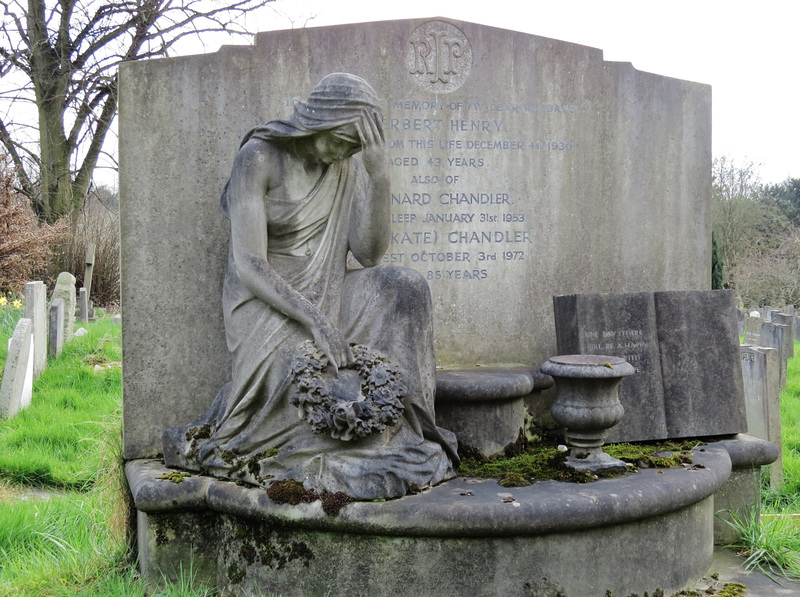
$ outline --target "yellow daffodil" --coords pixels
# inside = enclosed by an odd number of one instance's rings
[[[8,302],[7,298],[4,296],[0,296],[0,306],[6,306]]]
[[[15,308],[19,308],[22,306],[22,302],[18,299],[17,299],[12,302],[12,306]]]

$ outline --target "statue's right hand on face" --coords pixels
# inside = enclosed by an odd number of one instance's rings
[[[388,161],[388,151],[385,139],[385,134],[383,128],[382,116],[380,112],[374,112],[371,118],[364,118],[356,125],[362,142],[362,160],[368,173],[373,173],[387,167]]]
[[[354,357],[351,349],[343,333],[337,328],[326,318],[321,315],[319,319],[311,328],[314,342],[319,350],[327,357],[330,364],[338,374],[338,368],[345,368],[354,363]]]

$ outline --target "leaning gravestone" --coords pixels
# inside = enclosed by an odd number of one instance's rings
[[[68,272],[61,272],[58,277],[56,284],[51,297],[51,301],[61,298],[64,302],[64,342],[69,342],[73,337],[75,321],[76,301],[76,278]]]
[[[389,154],[392,236],[384,263],[418,269],[429,282],[433,298],[437,363],[452,368],[512,364],[538,366],[556,352],[551,298],[554,293],[705,289],[710,278],[709,210],[711,93],[708,86],[637,71],[630,63],[604,62],[601,50],[527,34],[438,18],[290,30],[257,35],[255,46],[225,47],[216,54],[123,64],[120,75],[120,126],[123,336],[126,458],[151,457],[161,452],[161,430],[189,422],[205,410],[228,377],[231,360],[224,339],[220,298],[228,247],[228,223],[219,213],[219,196],[230,173],[235,150],[244,134],[257,124],[290,112],[295,97],[304,97],[328,72],[351,72],[371,82],[381,100]],[[159,309],[155,305],[181,305],[180,309]]]
[[[637,374],[621,381],[619,393],[626,414],[621,423],[610,431],[607,441],[631,441],[733,434],[746,431],[747,427],[739,355],[734,296],[732,291],[667,291],[651,293],[585,294],[558,296],[554,298],[558,352],[562,354],[597,354],[623,357],[637,368]]]
[[[0,418],[15,416],[18,411],[29,404],[29,400],[25,394],[25,385],[31,357],[32,331],[32,321],[26,318],[21,318],[18,322],[9,343],[9,347],[5,365],[3,378],[0,387]]]

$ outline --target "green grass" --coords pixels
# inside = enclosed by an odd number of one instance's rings
[[[767,474],[763,475],[761,517],[755,510],[739,516],[734,512],[726,512],[726,517],[721,519],[738,533],[740,539],[731,545],[741,551],[746,557],[745,567],[759,569],[771,576],[783,576],[795,581],[800,580],[800,519],[790,515],[800,513],[800,342],[795,342],[795,357],[788,361],[787,384],[780,397],[783,468],[783,485],[778,489],[770,488]]]
[[[33,388],[34,404],[0,426],[0,477],[9,482],[36,486],[86,490],[95,482],[99,463],[105,452],[103,441],[108,418],[121,404],[121,353],[119,347],[119,327],[106,320],[86,326],[90,334],[76,338],[65,346],[61,358],[49,360],[47,368],[35,383]],[[95,373],[95,364],[110,366]]]
[[[0,596],[11,595],[29,597],[103,596],[145,597],[145,588],[137,579],[130,538],[130,510],[122,465],[121,416],[120,327],[105,320],[83,325],[90,333],[67,344],[60,359],[48,359],[48,367],[34,385],[32,405],[12,419],[0,421]],[[153,595],[160,597],[206,597],[213,594],[206,589],[191,589],[191,570],[180,581]],[[0,343],[4,345],[15,324],[15,316],[0,308]],[[34,497],[23,498],[31,487],[56,491],[48,500]]]
[[[765,483],[763,491],[763,505],[766,512],[800,513],[800,340],[795,345],[795,357],[789,360],[787,371],[787,384],[780,397],[781,407],[781,426],[784,479],[782,488],[776,490],[772,489]]]
[[[758,569],[777,581],[776,577],[781,576],[793,581],[800,581],[800,525],[796,519],[782,515],[760,517],[756,508],[742,515],[732,511],[726,511],[724,516],[717,517],[722,521],[733,528],[739,536],[738,540],[732,543],[731,547],[739,549],[746,558],[744,566],[749,569]]]

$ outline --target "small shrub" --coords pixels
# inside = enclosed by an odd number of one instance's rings
[[[28,198],[16,191],[14,186],[15,174],[7,156],[0,156],[0,294],[23,292],[25,283],[33,280],[40,279],[46,274],[54,245],[67,234],[68,228],[64,220],[52,225],[39,223]]]
[[[85,286],[86,253],[89,243],[95,243],[95,257],[91,287],[90,298],[97,306],[114,306],[119,304],[120,289],[119,230],[118,214],[115,203],[107,191],[100,188],[95,197],[91,197],[76,218],[73,231],[57,245],[49,275],[54,278],[62,271],[71,272],[76,278],[76,287]],[[100,196],[107,198],[101,201]]]

